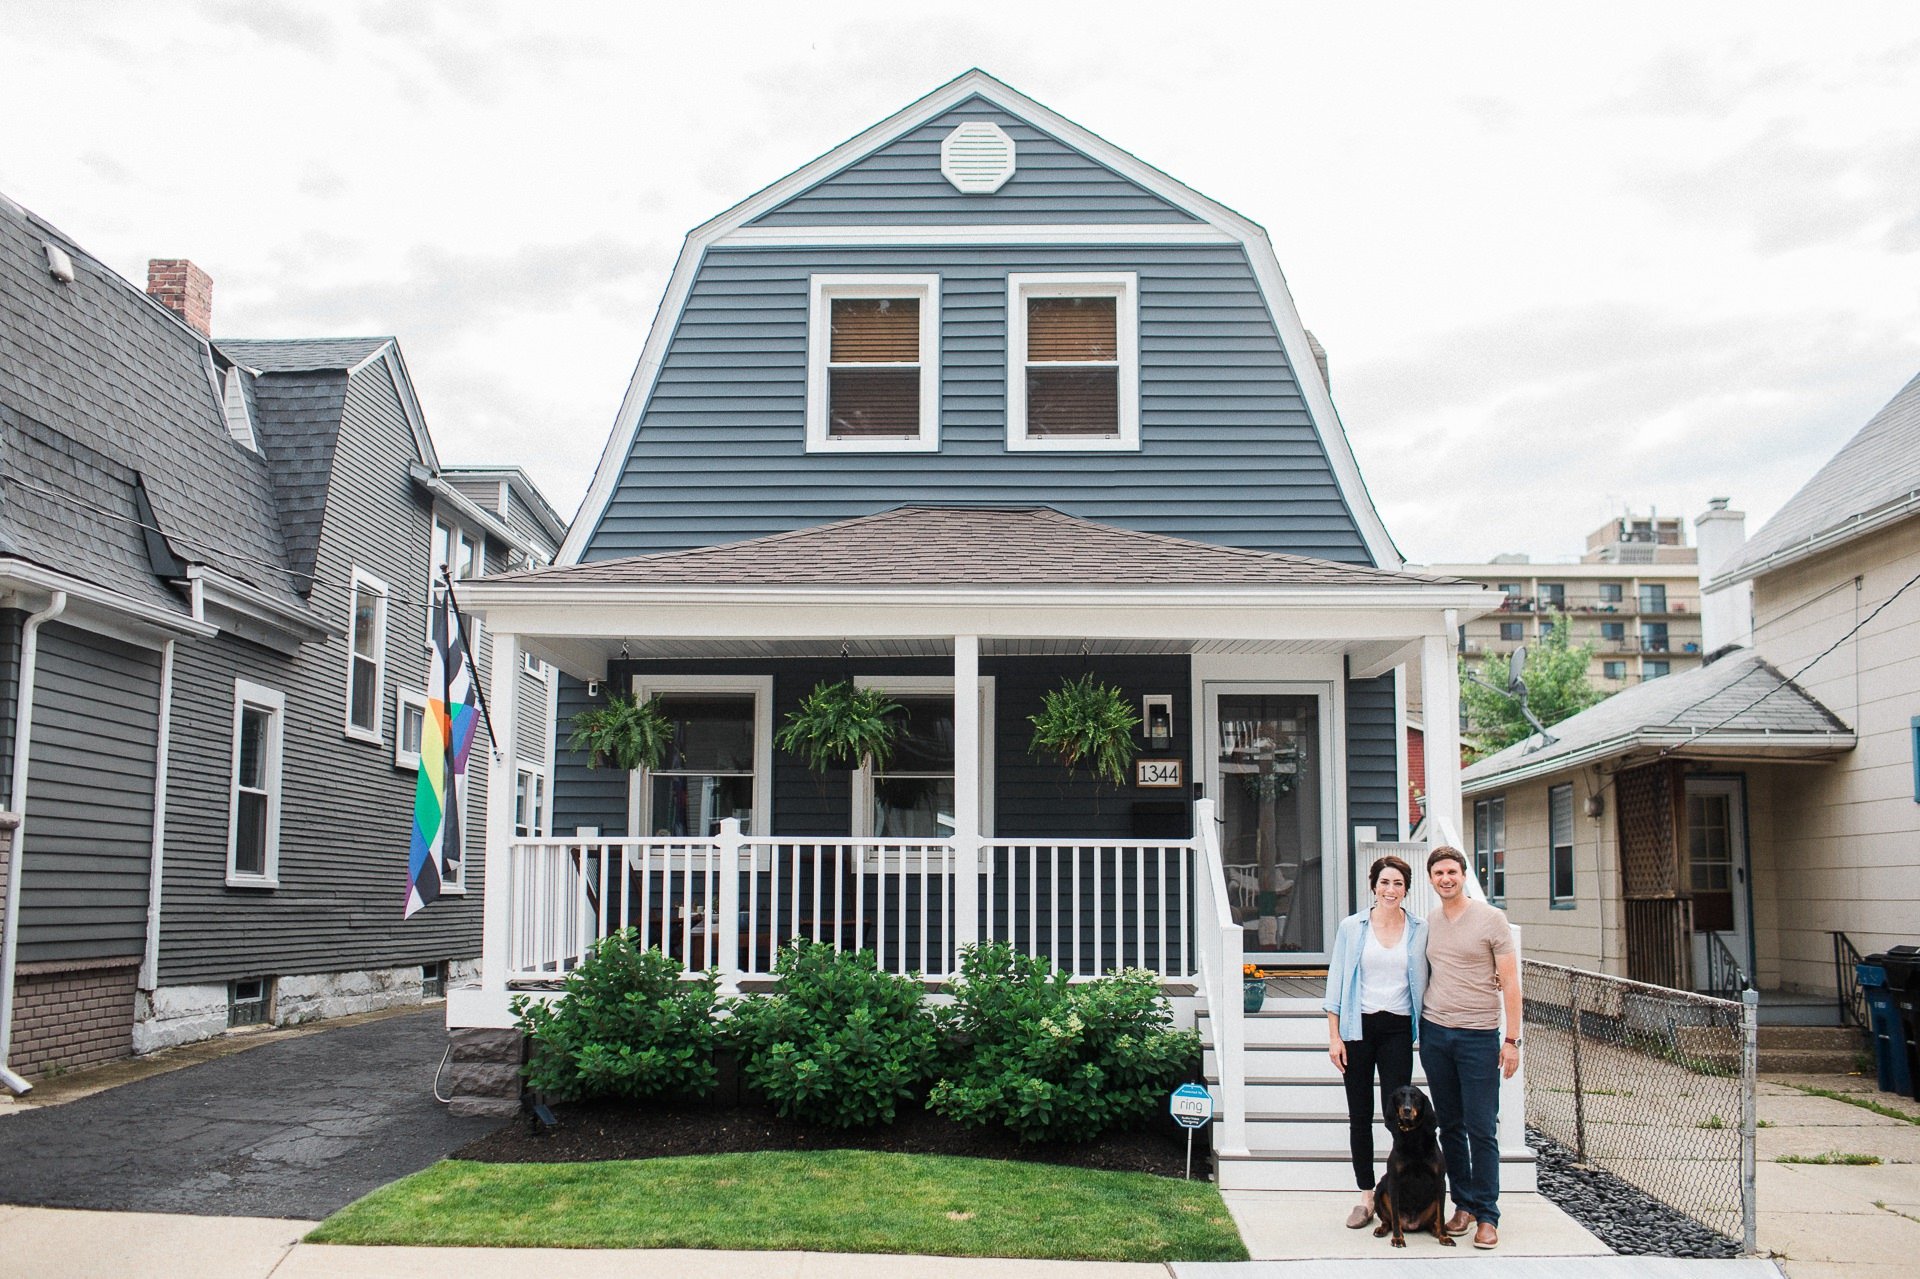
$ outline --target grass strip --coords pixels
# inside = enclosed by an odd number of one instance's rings
[[[1215,1186],[1142,1174],[1091,1171],[1037,1163],[854,1151],[737,1154],[586,1163],[504,1164],[445,1161],[373,1192],[331,1216],[306,1238],[315,1243],[444,1246],[789,1250],[1151,1262],[1247,1259],[1247,1253]]]
[[[1794,1083],[1786,1085],[1806,1095],[1821,1097],[1855,1106],[1889,1118],[1920,1126],[1920,1117],[1863,1096]]]
[[[1799,1155],[1791,1154],[1778,1156],[1773,1162],[1782,1164],[1860,1166],[1879,1166],[1883,1161],[1878,1155],[1832,1151],[1811,1155]]]

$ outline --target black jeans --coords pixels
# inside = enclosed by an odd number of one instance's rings
[[[1350,1123],[1350,1139],[1354,1170],[1359,1190],[1370,1190],[1375,1187],[1373,1082],[1377,1068],[1382,1114],[1387,1114],[1387,1100],[1393,1091],[1411,1083],[1413,1061],[1412,1022],[1410,1016],[1387,1012],[1374,1012],[1362,1016],[1362,1039],[1345,1042],[1347,1062],[1344,1080]]]

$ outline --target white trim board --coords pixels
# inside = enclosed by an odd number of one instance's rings
[[[969,71],[690,232],[676,262],[591,483],[577,511],[555,563],[577,564],[610,503],[706,249],[742,231],[750,222],[861,157],[977,95],[1053,136],[1193,216],[1226,239],[1243,244],[1285,355],[1308,406],[1345,501],[1376,567],[1399,569],[1404,563],[1374,506],[1265,230],[1257,223],[1194,190],[976,68]]]

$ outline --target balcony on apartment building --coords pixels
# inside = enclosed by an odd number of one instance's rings
[[[1503,599],[1500,612],[1512,614],[1555,614],[1698,615],[1700,603],[1697,595],[1679,595],[1660,588],[1643,587],[1637,592],[1622,590],[1618,591],[1546,592],[1536,595],[1509,594]]]

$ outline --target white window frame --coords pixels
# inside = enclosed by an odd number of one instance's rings
[[[841,275],[823,274],[809,277],[808,361],[805,442],[806,452],[890,453],[895,452],[933,452],[939,449],[940,389],[940,277],[936,274]],[[831,326],[831,303],[834,299],[916,297],[920,304],[919,356],[920,382],[919,432],[913,436],[835,438],[829,434]]]
[[[773,825],[773,772],[774,763],[773,684],[772,676],[754,676],[638,674],[632,679],[632,697],[643,702],[657,694],[752,694],[754,704],[753,840],[770,839]],[[642,768],[630,774],[627,830],[651,836],[651,828],[643,825],[644,807],[651,771]],[[761,863],[771,865],[771,849],[762,844]],[[688,836],[689,840],[702,839],[706,836]]]
[[[1106,273],[1012,273],[1008,274],[1007,327],[1007,448],[1011,451],[1138,451],[1141,446],[1139,417],[1138,276],[1132,272]],[[1060,436],[1030,437],[1027,427],[1027,301],[1033,297],[1116,297],[1116,327],[1118,434],[1112,437]],[[1048,364],[1049,368],[1066,368],[1069,364]]]
[[[515,839],[537,839],[546,837],[550,832],[551,796],[545,767],[521,763],[516,766],[514,823]],[[520,800],[523,782],[538,788],[532,803],[532,822],[523,824],[521,820]]]
[[[406,689],[395,688],[395,767],[418,772],[421,760],[418,751],[407,750],[405,746],[405,725],[406,713],[409,708],[418,708],[421,718],[422,741],[424,738],[424,723],[429,699],[424,693]]]
[[[994,722],[995,690],[993,676],[980,676],[978,680],[980,695],[977,767],[979,771],[979,832],[983,838],[992,838],[994,829],[993,767],[995,740]],[[956,682],[949,676],[916,676],[873,674],[855,676],[855,687],[880,689],[895,696],[915,696],[944,695],[951,700]],[[864,760],[860,767],[852,771],[852,837],[872,838],[873,773],[868,762]]]
[[[426,598],[428,606],[424,620],[423,647],[430,650],[433,642],[433,607],[439,602],[441,587],[439,575],[441,564],[437,557],[436,543],[439,530],[445,528],[448,534],[448,566],[459,564],[459,551],[463,543],[472,547],[475,571],[469,579],[455,578],[455,582],[485,577],[485,538],[436,509],[431,518],[429,541],[429,567]],[[478,656],[478,626],[469,637],[470,646]]]
[[[346,648],[347,652],[345,700],[343,719],[344,734],[349,738],[375,744],[384,744],[384,709],[389,589],[382,580],[356,566],[351,571],[347,618]],[[374,723],[370,728],[356,724],[353,719],[354,705],[353,693],[355,664],[362,659],[356,650],[354,637],[357,607],[363,591],[376,599],[374,626],[372,663],[374,668],[374,680],[370,701]]]
[[[1496,906],[1503,906],[1506,900],[1507,854],[1506,795],[1502,794],[1476,799],[1474,808],[1473,855],[1475,872],[1487,901]],[[1499,818],[1498,839],[1494,833],[1494,815],[1497,807]]]
[[[230,887],[277,888],[284,750],[285,696],[281,691],[238,678],[234,684],[225,883]],[[236,866],[240,790],[241,732],[244,714],[249,708],[269,714],[269,723],[262,772],[267,805],[262,873],[241,873]]]

